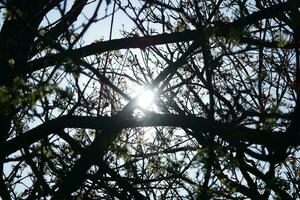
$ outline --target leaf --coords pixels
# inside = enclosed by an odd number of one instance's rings
[[[11,57],[8,61],[9,65],[12,66],[15,64],[15,60],[12,58]]]
[[[289,42],[282,37],[279,37],[278,41],[277,39],[278,47],[283,47]]]
[[[181,32],[187,30],[187,24],[182,20],[177,20],[176,23],[176,25],[174,29],[175,32]]]

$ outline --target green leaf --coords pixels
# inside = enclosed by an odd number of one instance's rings
[[[279,37],[278,41],[277,39],[278,47],[283,47],[289,42],[282,37]]]

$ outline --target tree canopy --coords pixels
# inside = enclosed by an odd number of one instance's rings
[[[210,0],[206,1],[170,0],[141,0],[135,1],[113,0],[0,0],[0,11],[2,15],[0,37],[0,172],[0,198],[6,199],[221,199],[300,199],[300,54],[300,0]]]

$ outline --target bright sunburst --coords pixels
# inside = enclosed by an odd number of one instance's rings
[[[153,105],[155,98],[155,92],[151,89],[147,89],[143,91],[138,95],[137,100],[137,106],[138,106],[144,109],[148,109]]]

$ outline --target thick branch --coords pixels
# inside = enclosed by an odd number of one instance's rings
[[[241,126],[236,127],[229,124],[218,122],[219,121],[209,120],[201,117],[185,116],[166,114],[147,114],[146,117],[139,119],[135,118],[130,115],[118,115],[111,117],[100,117],[78,116],[63,116],[53,120],[51,120],[21,135],[14,139],[7,141],[4,147],[4,155],[8,155],[39,140],[44,137],[50,134],[53,134],[64,128],[77,128],[100,129],[109,129],[112,127],[120,129],[140,127],[161,126],[169,126],[185,128],[189,128],[195,130],[195,134],[209,133],[213,135],[217,135],[227,140],[248,142],[256,144],[262,144],[275,147],[282,145],[299,145],[299,140],[295,139],[289,139],[285,133],[281,132],[269,132],[252,129]]]
[[[50,66],[57,64],[62,63],[73,58],[80,58],[109,51],[122,49],[137,48],[144,48],[150,46],[172,43],[193,41],[199,38],[199,30],[187,30],[189,31],[166,34],[163,34],[151,36],[137,37],[127,38],[95,43],[73,50],[66,51],[64,52],[46,56],[42,58],[34,60],[29,62],[28,65],[27,73],[31,73],[44,68]],[[239,42],[242,44],[246,44],[256,46],[261,46],[269,48],[284,48],[286,49],[295,48],[295,44],[289,43],[283,47],[279,47],[277,41],[265,41],[248,37],[241,36]],[[219,25],[220,34],[218,32],[218,36],[222,36],[221,30],[233,28],[224,24]],[[223,37],[224,36],[228,37],[225,34],[229,31],[224,31]]]

